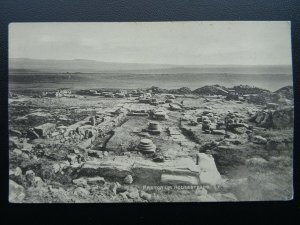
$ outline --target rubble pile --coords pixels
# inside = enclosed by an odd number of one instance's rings
[[[227,130],[237,134],[251,133],[251,129],[252,127],[247,124],[244,120],[245,117],[237,113],[228,113],[225,119],[225,125]]]
[[[261,127],[269,128],[282,129],[290,127],[293,127],[294,121],[294,111],[293,107],[287,107],[285,108],[273,110],[266,110],[258,111],[254,116],[250,118],[250,122],[252,122],[256,124]]]

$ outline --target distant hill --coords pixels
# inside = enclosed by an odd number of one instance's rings
[[[170,65],[141,64],[129,63],[118,63],[104,62],[92,60],[79,59],[69,60],[48,60],[21,58],[13,58],[9,60],[9,69],[12,71],[24,70],[40,72],[53,73],[67,73],[65,72],[74,73],[92,73],[109,71],[132,70],[155,69],[159,69],[170,68]]]
[[[106,62],[91,60],[80,59],[68,60],[52,60],[20,58],[11,58],[9,61],[9,70],[11,74],[38,73],[95,73],[108,72],[140,74],[168,74],[191,73],[214,73],[221,74],[219,73],[230,74],[292,74],[291,66],[283,65],[250,66],[238,65],[203,65],[202,66],[196,65],[186,65],[182,66],[167,64],[150,64],[128,63]]]

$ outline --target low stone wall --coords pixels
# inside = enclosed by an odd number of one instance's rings
[[[216,167],[213,157],[200,152],[200,158],[199,165],[196,165],[191,159],[181,159],[163,163],[156,163],[145,160],[141,160],[133,162],[101,161],[89,161],[83,164],[79,172],[79,176],[85,176],[89,177],[94,176],[98,176],[105,177],[105,179],[112,179],[121,182],[128,175],[132,176],[135,184],[146,185],[157,185],[162,184],[175,185],[179,184],[186,185],[210,185],[214,186],[221,181],[221,177]]]
[[[87,148],[91,146],[98,136],[104,136],[118,126],[123,123],[126,119],[126,112],[121,112],[119,115],[111,117],[109,116],[103,121],[98,124],[95,124],[95,118],[91,117],[87,117],[83,120],[75,123],[67,127],[62,126],[55,129],[55,124],[45,124],[35,128],[39,132],[44,135],[46,133],[50,135],[50,139],[54,141],[59,141],[60,143],[77,144],[78,147],[83,149]],[[36,136],[38,139],[38,133]]]

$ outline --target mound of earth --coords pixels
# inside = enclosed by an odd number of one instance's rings
[[[246,101],[249,103],[260,105],[265,105],[270,102],[272,101],[270,99],[271,97],[269,93],[261,93],[256,95],[250,96],[250,98]]]
[[[228,91],[226,87],[218,85],[206,85],[206,86],[196,89],[192,92],[195,94],[202,95],[222,95],[226,96],[228,93]]]
[[[293,99],[293,87],[291,86],[286,86],[284,87],[283,87],[274,92],[275,93],[281,95],[281,96],[286,98],[290,100]]]
[[[153,86],[149,89],[147,89],[152,91],[152,93],[167,93],[167,91],[168,90],[157,87]]]
[[[192,92],[190,88],[186,87],[180,87],[182,88],[170,90],[169,93],[174,94],[191,94]]]
[[[234,86],[233,88],[235,91],[236,92],[241,95],[250,94],[257,94],[270,93],[270,91],[265,89],[262,89],[257,87],[246,85],[237,85],[239,86]]]

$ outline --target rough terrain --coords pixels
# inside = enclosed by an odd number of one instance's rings
[[[217,85],[200,88],[192,92],[188,87],[169,91],[155,87],[147,89],[127,90],[58,90],[52,93],[46,93],[41,90],[11,90],[9,97],[9,132],[10,190],[9,201],[14,202],[149,202],[189,201],[193,202],[216,201],[290,200],[293,196],[292,182],[293,136],[293,97],[289,87],[285,87],[274,93],[253,87],[235,86],[232,90]],[[148,139],[142,147],[143,139]]]

